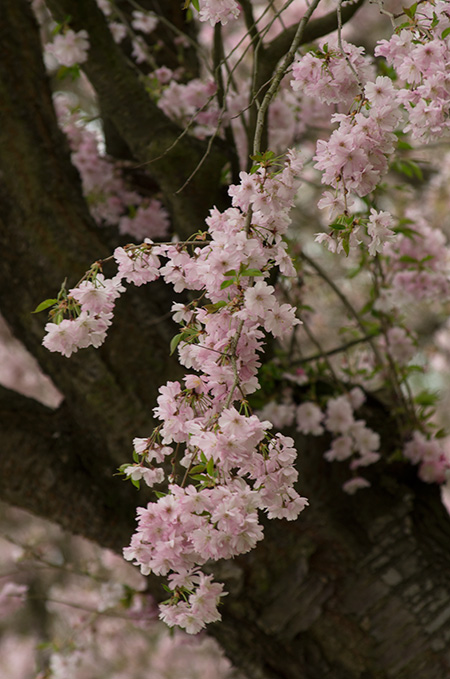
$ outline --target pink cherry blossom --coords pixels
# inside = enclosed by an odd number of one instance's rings
[[[88,34],[86,30],[81,30],[76,33],[73,30],[69,29],[62,33],[58,33],[55,37],[53,43],[47,46],[47,51],[53,55],[62,65],[69,67],[83,63],[87,60],[88,56],[89,45]]]

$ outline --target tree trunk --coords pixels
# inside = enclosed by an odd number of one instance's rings
[[[256,679],[445,679],[450,676],[450,560],[449,555],[450,521],[437,489],[416,481],[413,470],[374,469],[371,488],[349,498],[339,489],[342,480],[338,462],[331,465],[323,460],[324,441],[310,440],[298,442],[301,492],[309,497],[310,505],[295,523],[267,521],[264,540],[256,550],[245,558],[219,567],[231,594],[225,601],[224,621],[214,626],[213,632],[235,663]]]

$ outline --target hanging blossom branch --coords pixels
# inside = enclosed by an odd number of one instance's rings
[[[188,252],[188,244],[144,244],[114,251],[119,274],[109,280],[94,265],[88,279],[69,291],[63,300],[46,300],[55,313],[43,345],[67,355],[88,343],[100,345],[112,320],[114,302],[124,290],[123,281],[143,284],[161,276],[179,292],[185,289],[199,290],[209,303],[173,304],[174,319],[183,325],[170,346],[190,373],[181,382],[170,382],[161,388],[154,414],[162,422],[148,438],[134,440],[134,464],[124,464],[120,470],[136,484],[142,479],[149,487],[165,482],[164,461],[184,454],[169,474],[167,493],[157,493],[158,501],[138,510],[138,527],[129,547],[124,550],[125,557],[140,566],[142,573],[168,576],[169,599],[161,605],[161,617],[169,626],[178,625],[192,634],[221,617],[217,607],[224,593],[223,587],[200,569],[209,560],[227,559],[249,551],[264,537],[257,510],[264,510],[270,518],[295,519],[308,503],[293,487],[298,475],[294,467],[296,452],[291,438],[271,432],[272,424],[251,414],[246,397],[258,388],[259,353],[263,346],[264,330],[276,337],[287,336],[298,323],[293,306],[278,303],[273,286],[264,282],[275,266],[285,275],[296,275],[282,238],[290,222],[288,215],[298,184],[296,178],[303,165],[292,151],[288,153],[286,162],[280,171],[270,153],[264,156],[251,174],[241,173],[241,183],[228,188],[233,205],[223,213],[214,208],[207,220],[210,240]],[[161,267],[161,256],[168,261]]]

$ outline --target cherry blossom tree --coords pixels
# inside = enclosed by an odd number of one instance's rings
[[[42,394],[1,388],[0,498],[122,555],[139,568],[167,626],[195,634],[205,629],[216,638],[235,666],[254,678],[381,677],[441,679],[449,675],[448,513],[441,498],[450,470],[445,412],[445,375],[449,373],[447,312],[449,299],[448,186],[450,107],[450,10],[444,0],[422,0],[404,8],[400,2],[205,0],[160,3],[155,0],[4,0],[0,9],[0,229],[3,257],[0,269],[0,309],[12,331],[55,385]],[[19,602],[27,595],[21,583],[10,582],[0,592],[6,602]],[[47,676],[61,676],[63,660],[54,659]]]

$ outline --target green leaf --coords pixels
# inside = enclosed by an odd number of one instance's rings
[[[171,604],[173,600],[173,597],[170,598],[158,603],[160,606],[164,605]],[[170,636],[171,631],[172,633],[172,628],[170,628],[169,630],[169,634]]]
[[[372,311],[372,309],[374,301],[372,300],[370,300],[363,306],[359,312],[360,315],[362,316],[371,311]]]
[[[137,463],[141,462],[140,461],[138,453],[134,450],[133,451],[133,460]]]
[[[347,227],[341,223],[335,222],[329,225],[330,230],[331,229],[338,230],[345,230]]]
[[[38,313],[58,303],[58,299],[51,299],[49,298],[40,303],[32,313]]]
[[[404,141],[401,139],[399,139],[397,145],[398,149],[401,150],[412,150],[413,148],[408,142]]]
[[[198,472],[203,472],[205,469],[205,465],[203,464],[197,464],[199,465],[195,465],[190,471],[190,475],[200,473]]]
[[[179,333],[173,337],[170,343],[170,355],[172,355],[175,351],[178,345],[183,338],[184,337],[184,333]]]
[[[418,4],[416,1],[414,4],[407,8],[403,7],[403,11],[409,18],[413,19],[415,15],[417,8]]]
[[[198,336],[199,330],[198,328],[192,327],[185,327],[186,328],[183,328],[182,336],[183,334],[183,339],[191,337]]]
[[[200,481],[205,481],[205,477],[204,474],[192,474],[191,477],[192,479]]]
[[[391,463],[404,461],[404,456],[402,450],[398,449],[396,449],[388,458],[388,463]]]
[[[404,263],[418,264],[418,260],[415,258],[409,255],[401,255],[403,256],[399,257],[398,261]]]
[[[432,406],[436,403],[439,398],[439,394],[435,393],[425,390],[424,390],[417,394],[414,399],[417,404],[423,406]]]
[[[199,2],[199,0],[191,0],[192,2],[192,4],[197,11],[200,11]]]
[[[64,24],[62,23],[57,23],[56,25],[51,32],[50,35],[53,37],[59,34],[63,30]]]
[[[242,277],[243,276],[255,277],[258,276],[263,276],[263,272],[259,271],[261,270],[253,269],[246,269],[241,272]]]
[[[225,306],[227,306],[227,302],[224,300],[219,300],[219,301],[213,304],[208,304],[204,306],[205,310],[209,313],[214,313]]]
[[[130,476],[130,479],[133,485],[139,490],[140,488],[140,481],[138,480],[132,479]]]
[[[213,458],[210,458],[207,464],[207,466],[206,470],[208,475],[211,476],[213,475],[214,471],[214,462]]]
[[[347,274],[346,274],[348,279],[352,279],[354,278],[363,270],[364,266],[364,262],[361,262],[359,265],[348,270]]]
[[[415,230],[405,226],[397,226],[399,227],[394,227],[393,231],[396,233],[400,233],[407,237],[411,240],[416,240],[417,236],[419,236],[419,234]]]
[[[391,166],[393,170],[403,174],[411,179],[414,178],[418,179],[419,181],[423,181],[423,174],[421,169],[415,161],[408,159],[394,161]]]
[[[221,284],[220,289],[222,290],[234,284],[234,281],[232,280],[229,280],[225,281]]]
[[[236,270],[232,269],[224,273],[224,276],[228,277],[233,276],[234,278],[237,274]]]
[[[74,81],[79,78],[81,73],[80,68],[78,64],[74,64],[73,66],[63,66],[65,65],[60,66],[55,76],[60,80],[62,80],[70,76],[73,82]]]

